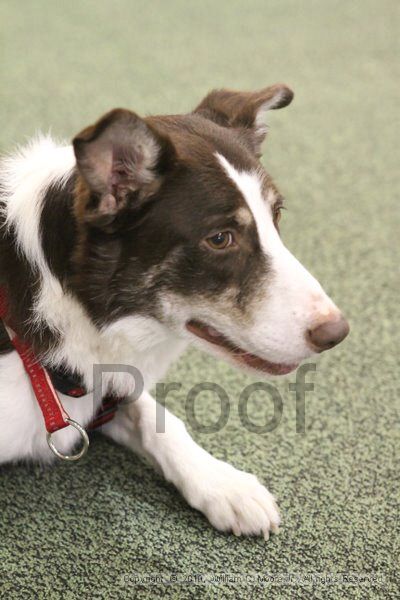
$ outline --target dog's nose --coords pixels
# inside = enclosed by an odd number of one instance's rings
[[[314,328],[308,331],[308,339],[314,348],[319,352],[332,348],[341,342],[349,334],[349,325],[344,316],[340,314],[339,317],[332,318],[326,321]]]

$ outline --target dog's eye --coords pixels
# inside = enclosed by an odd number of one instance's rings
[[[234,241],[232,233],[228,232],[218,232],[218,233],[206,239],[208,246],[214,250],[220,250],[225,249],[233,244]]]

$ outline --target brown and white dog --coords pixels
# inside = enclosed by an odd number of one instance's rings
[[[138,399],[121,407],[112,421],[103,427],[103,433],[149,458],[180,491],[192,507],[202,511],[216,528],[240,534],[268,534],[278,528],[279,514],[273,497],[256,478],[210,456],[192,440],[181,421],[170,413],[165,414],[165,433],[156,432],[156,403],[147,391],[163,378],[169,366],[189,343],[256,373],[277,375],[289,373],[305,358],[338,344],[348,333],[347,322],[319,284],[282,244],[278,228],[283,199],[258,159],[265,134],[264,112],[288,105],[294,94],[285,86],[279,84],[256,92],[212,91],[191,114],[142,118],[129,110],[115,109],[76,136],[72,146],[58,145],[48,137],[38,139],[1,162],[0,284],[6,288],[9,301],[8,322],[49,368],[61,368],[79,375],[88,391],[93,387],[93,364],[133,364],[143,375],[146,390]],[[0,355],[0,462],[28,459],[46,461],[53,457],[46,443],[43,419],[18,354],[12,351]],[[69,414],[85,427],[94,415],[92,394],[78,400],[61,394],[62,401]],[[105,378],[106,390],[120,396],[134,393],[131,376],[109,373]],[[70,427],[59,433],[58,447],[68,453],[77,442],[78,433]]]

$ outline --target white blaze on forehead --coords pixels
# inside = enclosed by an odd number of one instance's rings
[[[238,171],[222,154],[216,153],[217,158],[224,170],[242,194],[250,210],[256,224],[260,242],[264,252],[271,249],[271,234],[273,239],[278,236],[275,228],[273,222],[270,206],[274,202],[275,196],[275,192],[271,189],[268,194],[268,204],[263,196],[262,185],[259,175],[254,171],[252,172]]]
[[[267,198],[264,198],[262,184],[259,176],[256,171],[251,172],[239,171],[221,154],[217,154],[217,158],[224,170],[242,194],[255,221],[261,247],[272,265],[275,274],[273,283],[269,282],[267,295],[270,299],[267,310],[268,314],[274,314],[273,305],[276,304],[276,312],[275,317],[278,321],[282,321],[282,303],[285,302],[287,308],[294,312],[312,315],[318,314],[318,319],[338,310],[326,295],[317,281],[289,251],[283,244],[274,224],[271,209],[276,199],[275,191],[271,188],[267,193]]]

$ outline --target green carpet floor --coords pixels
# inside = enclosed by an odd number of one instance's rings
[[[317,360],[314,391],[306,396],[306,433],[296,433],[294,393],[288,387],[294,375],[278,381],[284,404],[282,420],[273,432],[260,434],[246,430],[238,417],[237,402],[240,390],[253,379],[196,351],[189,351],[169,374],[169,379],[183,382],[183,391],[171,395],[168,406],[185,419],[184,395],[197,382],[207,380],[223,384],[232,399],[228,425],[212,435],[193,430],[194,437],[210,452],[256,474],[278,497],[283,517],[281,533],[270,540],[236,538],[215,532],[201,515],[189,508],[173,488],[132,454],[97,435],[87,458],[77,465],[57,465],[52,471],[24,465],[0,467],[0,598],[223,598],[395,598],[399,563],[399,359],[399,203],[400,3],[396,0],[239,0],[188,2],[183,0],[23,1],[3,0],[0,4],[1,51],[0,74],[0,148],[5,150],[41,129],[68,138],[110,108],[123,105],[144,114],[189,111],[212,86],[252,89],[283,80],[297,92],[293,105],[270,115],[270,134],[263,159],[287,198],[288,211],[283,217],[282,234],[288,246],[322,282],[350,320],[353,330],[344,344]],[[148,585],[134,578],[148,574],[191,575],[236,574],[243,582],[207,585]],[[205,424],[217,419],[219,410],[211,395],[204,394],[198,402],[198,420]],[[251,420],[260,425],[270,416],[270,404],[259,395],[251,401]],[[321,578],[353,575],[360,580],[351,586],[337,580],[325,585]],[[256,573],[282,575],[282,580],[264,584],[255,580]],[[298,575],[302,580],[291,584],[283,580],[286,574]]]

